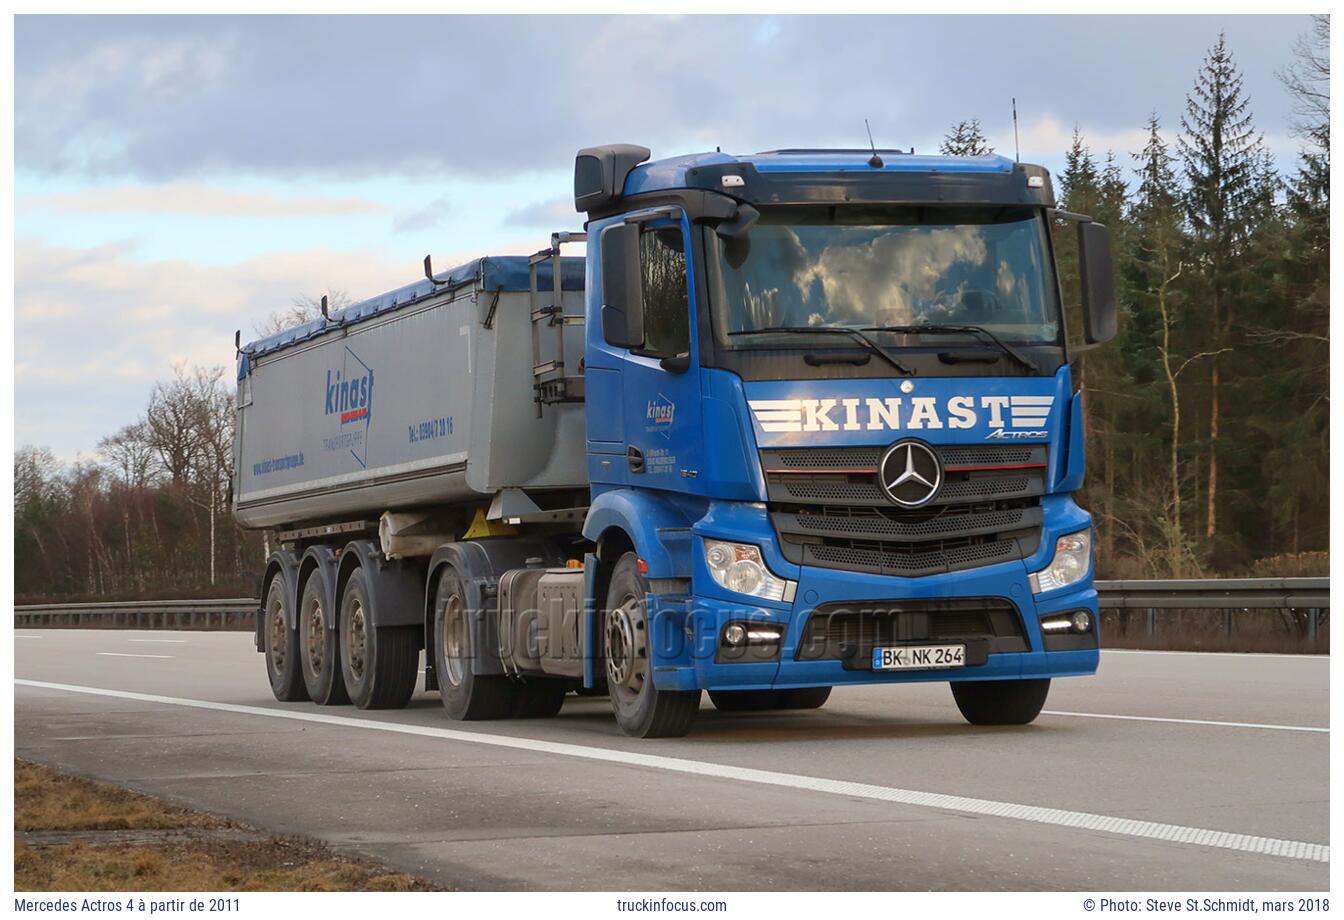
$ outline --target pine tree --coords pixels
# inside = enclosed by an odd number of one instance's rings
[[[1220,440],[1223,354],[1233,349],[1232,335],[1243,271],[1237,271],[1238,257],[1245,249],[1255,215],[1265,204],[1263,139],[1255,129],[1241,77],[1222,33],[1204,59],[1181,120],[1180,146],[1186,181],[1185,210],[1197,242],[1197,252],[1207,298],[1211,344],[1208,421],[1208,469],[1206,495],[1206,535],[1211,541],[1217,534]]]
[[[979,156],[994,153],[994,148],[989,145],[978,118],[967,121],[961,121],[950,129],[940,145],[940,154],[947,156]]]

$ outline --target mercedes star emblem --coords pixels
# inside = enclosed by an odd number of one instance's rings
[[[883,455],[879,468],[879,482],[884,492],[892,502],[907,508],[919,507],[930,501],[938,492],[943,480],[943,469],[941,461],[931,448],[920,441],[902,440],[891,445]]]

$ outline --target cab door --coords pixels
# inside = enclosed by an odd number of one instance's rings
[[[650,212],[636,212],[599,230],[602,261],[618,258],[601,242],[609,231],[637,235],[637,245],[621,246],[622,281],[638,283],[638,307],[623,303],[623,295],[603,289],[600,313],[615,304],[639,313],[629,321],[630,333],[613,342],[608,329],[601,344],[590,341],[587,396],[590,438],[590,477],[593,482],[693,493],[703,460],[699,371],[696,356],[693,288],[690,226],[680,209],[664,207]],[[604,266],[595,274],[609,284],[611,276]],[[593,441],[593,432],[605,432],[601,444]]]

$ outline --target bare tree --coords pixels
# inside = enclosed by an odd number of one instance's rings
[[[266,337],[308,322],[321,316],[321,295],[315,297],[305,294],[301,294],[294,297],[289,308],[274,312],[253,327],[256,335]],[[344,290],[328,288],[325,293],[328,300],[329,311],[334,312],[354,304],[355,300]]]
[[[173,483],[181,485],[188,483],[193,463],[201,446],[197,418],[197,399],[194,386],[184,361],[173,365],[173,377],[168,381],[155,384],[144,420],[150,445]]]
[[[1294,47],[1295,61],[1277,74],[1279,80],[1295,99],[1294,113],[1300,120],[1293,126],[1298,133],[1319,142],[1323,140],[1328,143],[1328,136],[1322,139],[1318,135],[1322,126],[1328,125],[1330,114],[1330,66],[1329,62],[1330,20],[1327,14],[1314,14],[1310,31],[1299,36]]]
[[[100,440],[97,449],[105,464],[116,480],[126,487],[134,489],[142,488],[150,484],[157,465],[157,458],[146,421],[142,418],[134,423],[123,427],[117,432]]]

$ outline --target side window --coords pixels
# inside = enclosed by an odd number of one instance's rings
[[[645,229],[640,236],[640,255],[642,286],[644,302],[645,345],[643,351],[652,355],[669,357],[689,352],[689,314],[687,268],[684,240],[680,226]]]

